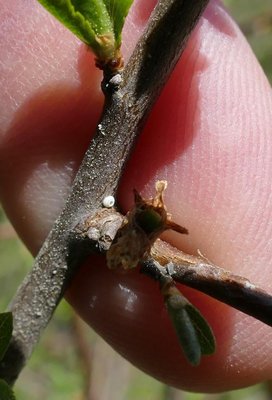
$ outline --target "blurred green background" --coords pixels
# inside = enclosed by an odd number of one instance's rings
[[[38,399],[43,400],[132,400],[137,399],[152,400],[267,400],[272,398],[272,391],[268,384],[262,384],[249,388],[223,394],[206,395],[181,392],[175,389],[167,387],[138,370],[118,355],[100,338],[77,317],[63,300],[39,345],[17,383],[16,392],[18,400]],[[272,83],[272,0],[225,0],[224,2],[244,32],[263,67],[268,78]],[[17,238],[15,233],[0,208],[0,310],[4,310],[20,282],[32,264],[32,257]]]
[[[270,82],[272,82],[272,0],[223,0],[224,3],[230,11],[246,36],[253,50],[260,62]]]

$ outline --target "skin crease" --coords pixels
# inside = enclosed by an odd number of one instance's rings
[[[167,179],[166,204],[175,221],[190,229],[188,237],[168,232],[165,238],[181,249],[194,254],[198,249],[214,263],[247,277],[271,292],[272,214],[271,185],[272,161],[272,96],[268,82],[240,31],[219,3],[212,0],[191,39],[184,54],[149,118],[124,175],[118,199],[124,211],[132,205],[132,189],[137,188],[143,196],[153,196],[155,180]],[[99,117],[103,100],[99,88],[101,73],[94,68],[92,56],[76,39],[33,0],[9,0],[8,5],[2,0],[0,10],[0,60],[0,131],[0,192],[3,205],[18,233],[32,252],[36,253],[63,205],[73,177]],[[188,390],[206,392],[217,392],[238,388],[271,378],[272,372],[272,330],[263,324],[193,290],[182,288],[183,292],[202,312],[213,327],[218,345],[216,355],[205,358],[198,368],[190,367],[182,355],[167,316],[156,284],[136,271],[126,275],[114,273],[106,269],[103,257],[95,256],[83,265],[70,288],[68,298],[79,314],[119,352],[141,369],[167,383]],[[154,1],[138,0],[134,5],[126,24],[124,36],[124,54],[128,57],[153,5]]]

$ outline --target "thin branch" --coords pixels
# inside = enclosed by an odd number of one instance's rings
[[[116,77],[102,85],[107,96],[103,116],[73,184],[71,194],[62,213],[55,223],[36,259],[33,269],[21,285],[10,307],[14,316],[14,333],[12,342],[0,367],[0,376],[8,382],[13,384],[48,323],[68,284],[77,267],[86,256],[87,250],[82,246],[78,247],[73,228],[95,213],[101,208],[103,198],[108,195],[115,195],[126,162],[133,148],[136,139],[151,108],[172,71],[185,46],[189,35],[195,26],[209,0],[200,0],[185,1],[177,0],[160,0],[150,19],[149,26],[137,46],[120,80],[119,90],[115,87]]]
[[[200,291],[249,315],[272,327],[272,296],[248,280],[223,269],[211,263],[202,256],[189,256],[160,240],[157,240],[153,246],[151,253],[152,258],[143,262],[142,272],[158,281],[161,274],[170,277],[175,281]]]

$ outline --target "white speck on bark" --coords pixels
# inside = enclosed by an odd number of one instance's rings
[[[115,199],[114,197],[110,195],[111,196],[107,196],[103,199],[102,203],[104,207],[109,208],[113,207],[115,203]]]

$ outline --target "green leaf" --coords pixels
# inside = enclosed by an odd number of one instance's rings
[[[15,400],[15,396],[12,389],[4,380],[0,379],[0,400]]]
[[[131,6],[133,2],[133,0],[104,0],[106,6],[114,27],[114,32],[116,43],[117,48],[119,48],[121,43],[121,34],[125,20],[126,17]]]
[[[214,353],[215,349],[215,339],[210,327],[204,318],[196,308],[190,303],[185,298],[176,288],[171,288],[165,299],[165,303],[170,317],[176,332],[178,338],[185,355],[189,362],[194,366],[199,365],[202,355],[206,355]]]
[[[43,6],[78,37],[82,41],[90,46],[99,60],[104,61],[108,61],[114,59],[120,46],[121,40],[121,32],[124,24],[125,18],[131,5],[134,0],[38,0]]]
[[[12,313],[10,312],[0,313],[0,360],[3,358],[6,351],[8,347],[12,334],[13,326],[13,322]]]
[[[186,310],[194,327],[196,333],[198,337],[198,339],[201,349],[201,353],[204,355],[210,355],[214,353],[216,348],[216,342],[211,327],[199,311],[192,304],[188,303],[185,307]]]
[[[171,295],[166,300],[166,304],[169,315],[172,321],[174,327],[181,346],[185,355],[189,362],[193,365],[199,365],[201,358],[201,349],[196,332],[189,316],[184,306],[180,304],[180,300],[179,295]]]
[[[38,0],[45,8],[69,29],[81,40],[92,48],[97,57],[110,57],[114,52],[115,44],[114,33],[112,23],[103,0]],[[104,41],[103,37],[107,39]]]

